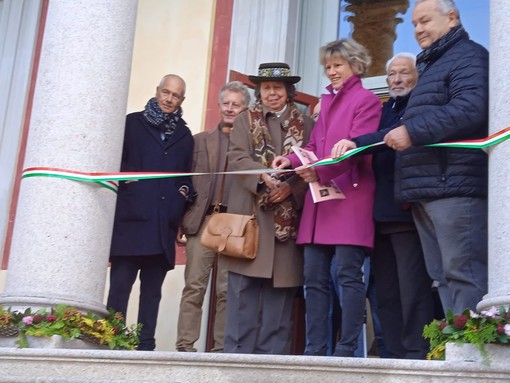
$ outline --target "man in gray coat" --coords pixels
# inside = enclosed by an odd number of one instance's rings
[[[182,223],[182,232],[186,237],[187,261],[185,271],[185,286],[182,293],[178,323],[176,347],[177,351],[189,352],[196,351],[194,343],[199,339],[202,315],[202,305],[209,281],[210,274],[218,254],[201,245],[200,238],[214,209],[214,205],[218,202],[220,211],[226,211],[231,181],[231,176],[214,175],[215,172],[221,172],[225,170],[230,131],[237,115],[248,107],[250,100],[250,96],[247,87],[237,80],[223,85],[219,95],[219,109],[221,116],[221,121],[214,129],[196,134],[194,138],[195,143],[193,161],[193,172],[211,173],[209,175],[193,177],[193,186],[197,195],[196,202],[187,210]],[[222,267],[217,267],[215,311],[214,322],[214,345],[211,351],[219,352],[223,351],[223,345],[227,288],[227,271]]]

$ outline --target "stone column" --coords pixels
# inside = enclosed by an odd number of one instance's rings
[[[510,203],[508,199],[510,195],[510,142],[507,141],[490,149],[489,154],[489,283],[488,293],[479,304],[477,308],[482,310],[491,306],[510,305],[510,261],[508,248],[510,239]],[[510,44],[508,38],[508,31],[510,27],[510,3],[506,0],[490,0],[490,78],[489,122],[490,134],[498,131],[510,125],[509,111],[510,107],[510,101],[508,94],[510,87]]]
[[[372,63],[366,75],[367,77],[385,75],[386,71],[385,67],[386,63],[393,55],[393,45],[396,39],[396,26],[404,20],[395,16],[401,13],[405,13],[409,7],[409,0],[347,0],[351,4],[346,7],[346,11],[354,13],[347,20],[353,24],[353,30],[352,37],[369,50],[372,57]]]
[[[137,7],[137,0],[50,0],[48,6],[32,107],[24,167],[53,167],[86,171],[118,171],[120,163]],[[92,184],[45,177],[35,177],[22,180],[4,295],[0,295],[0,304],[16,308],[33,307],[48,307],[61,303],[71,305],[78,309],[106,313],[103,301],[116,194],[111,191]]]

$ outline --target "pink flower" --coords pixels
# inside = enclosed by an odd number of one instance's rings
[[[470,317],[473,318],[479,318],[480,316],[475,312],[471,310],[470,311]]]
[[[494,317],[498,315],[499,314],[499,310],[497,307],[493,306],[488,309],[489,310],[481,311],[481,315],[482,314],[488,317]]]
[[[53,322],[57,320],[57,317],[53,315],[47,315],[46,320],[48,322]]]
[[[510,324],[506,324],[504,327],[505,334],[508,336],[510,336]]]
[[[22,320],[26,325],[31,325],[33,321],[33,320],[32,316],[25,316],[27,317],[23,317]]]
[[[502,323],[498,323],[497,326],[497,333],[499,334],[503,334],[505,333],[505,329],[503,324]]]

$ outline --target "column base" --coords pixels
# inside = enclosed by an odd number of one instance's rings
[[[26,297],[12,296],[5,294],[0,294],[0,305],[6,308],[10,308],[14,311],[23,311],[30,307],[33,312],[42,308],[48,308],[63,304],[74,308],[83,312],[92,312],[97,315],[102,316],[107,316],[108,311],[102,302],[86,302],[69,299],[61,298]]]
[[[488,294],[478,303],[477,307],[477,311],[482,311],[494,306],[496,307],[503,306],[507,307],[510,306],[510,295],[491,296]]]

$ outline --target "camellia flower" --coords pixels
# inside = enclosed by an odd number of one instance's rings
[[[436,320],[425,326],[423,332],[424,338],[429,340],[430,344],[430,351],[427,356],[428,359],[445,359],[446,343],[453,343],[460,344],[467,343],[475,345],[480,351],[484,359],[484,364],[488,359],[488,354],[484,344],[497,344],[510,346],[510,308],[505,306],[499,307],[491,307],[479,313],[466,309],[460,313],[454,314],[449,310],[446,314],[446,318],[440,321]]]
[[[111,349],[124,349],[131,350],[135,349],[139,342],[139,332],[141,328],[140,324],[126,326],[122,314],[110,310],[107,317],[101,317],[94,313],[90,312],[85,313],[66,305],[58,305],[52,308],[42,308],[33,313],[30,307],[21,312],[4,309],[0,304],[0,327],[3,331],[0,336],[17,336],[16,344],[20,347],[29,347],[27,336],[42,337],[49,337],[57,335],[70,340],[79,339],[85,342],[89,342],[99,347],[107,346]]]
[[[454,318],[454,327],[457,329],[463,329],[466,324],[468,320],[467,316],[463,315],[456,315]]]
[[[473,318],[478,318],[480,317],[479,314],[471,310],[469,310],[470,314],[470,317]]]
[[[485,316],[493,318],[499,314],[499,310],[497,307],[493,306],[488,309],[489,310],[481,311],[481,314],[485,315]]]
[[[33,322],[33,317],[31,316],[25,316],[27,317],[23,317],[22,320],[26,325],[31,325]]]

